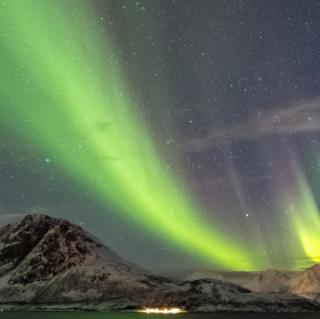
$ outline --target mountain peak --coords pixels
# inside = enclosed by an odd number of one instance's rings
[[[279,271],[277,270],[269,269],[265,271],[260,273],[245,284],[243,285],[247,288],[253,291],[258,292],[281,292],[285,290],[286,284],[289,278],[289,276],[285,273]]]
[[[37,281],[45,281],[75,266],[82,265],[92,259],[102,258],[116,262],[123,263],[123,260],[115,253],[100,243],[95,241],[94,237],[89,234],[76,225],[62,219],[55,218],[45,215],[26,215],[20,222],[4,226],[0,230],[0,275],[4,275],[11,272],[10,283],[15,284],[25,284]]]
[[[310,271],[314,273],[319,275],[320,277],[320,264],[314,264],[314,265],[306,269],[306,271]]]
[[[320,282],[320,264],[314,264],[314,265],[308,268],[307,268],[303,271],[297,276],[299,279],[303,279],[304,283],[307,279],[309,279],[315,282],[316,280],[319,284]]]
[[[301,295],[307,297],[311,299],[318,300],[320,299],[320,264],[315,264],[297,275],[293,279],[289,281],[289,285],[290,291],[296,294]]]

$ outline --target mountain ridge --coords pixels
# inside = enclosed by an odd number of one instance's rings
[[[38,308],[73,309],[127,310],[132,309],[140,309],[146,306],[176,306],[193,311],[218,311],[237,312],[242,311],[265,312],[299,312],[320,311],[320,304],[288,294],[279,295],[257,294],[247,289],[235,284],[213,279],[205,279],[178,281],[155,275],[125,260],[80,227],[65,220],[54,218],[44,215],[28,215],[19,222],[2,226],[0,230],[0,303],[2,307],[22,307],[30,309]]]

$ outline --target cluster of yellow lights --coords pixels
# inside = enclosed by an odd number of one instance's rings
[[[148,308],[141,310],[141,312],[149,314],[176,314],[186,312],[182,309],[178,308],[174,307],[176,308]]]

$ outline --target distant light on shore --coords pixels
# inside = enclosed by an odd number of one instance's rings
[[[181,313],[186,312],[185,310],[178,308],[174,307],[176,308],[146,308],[139,311],[141,312],[149,314],[177,314]]]

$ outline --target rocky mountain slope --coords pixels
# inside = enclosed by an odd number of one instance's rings
[[[320,301],[320,265],[315,265],[311,267],[300,273],[287,282],[288,288],[287,290],[295,294],[309,298],[315,300]]]
[[[247,288],[252,291],[257,292],[273,292],[278,293],[287,291],[287,284],[290,278],[290,276],[286,273],[275,270],[269,270],[265,271],[258,274],[252,279],[246,283],[242,285],[246,288]]]
[[[315,265],[309,268],[308,268],[301,272],[289,273],[282,272],[274,270],[269,270],[258,274],[252,279],[241,285],[249,289],[254,292],[277,293],[291,293],[297,295],[302,296],[309,299],[320,301],[320,265]]]
[[[177,281],[154,275],[126,261],[79,227],[64,220],[57,219],[42,215],[28,215],[19,222],[0,227],[0,303],[2,308],[12,308],[23,307],[31,309],[36,308],[74,308],[120,310],[139,309],[150,306],[174,306],[196,311],[245,311],[268,312],[297,312],[320,311],[320,304],[293,295],[252,293],[247,289],[234,284],[212,279],[204,279],[184,281]]]

